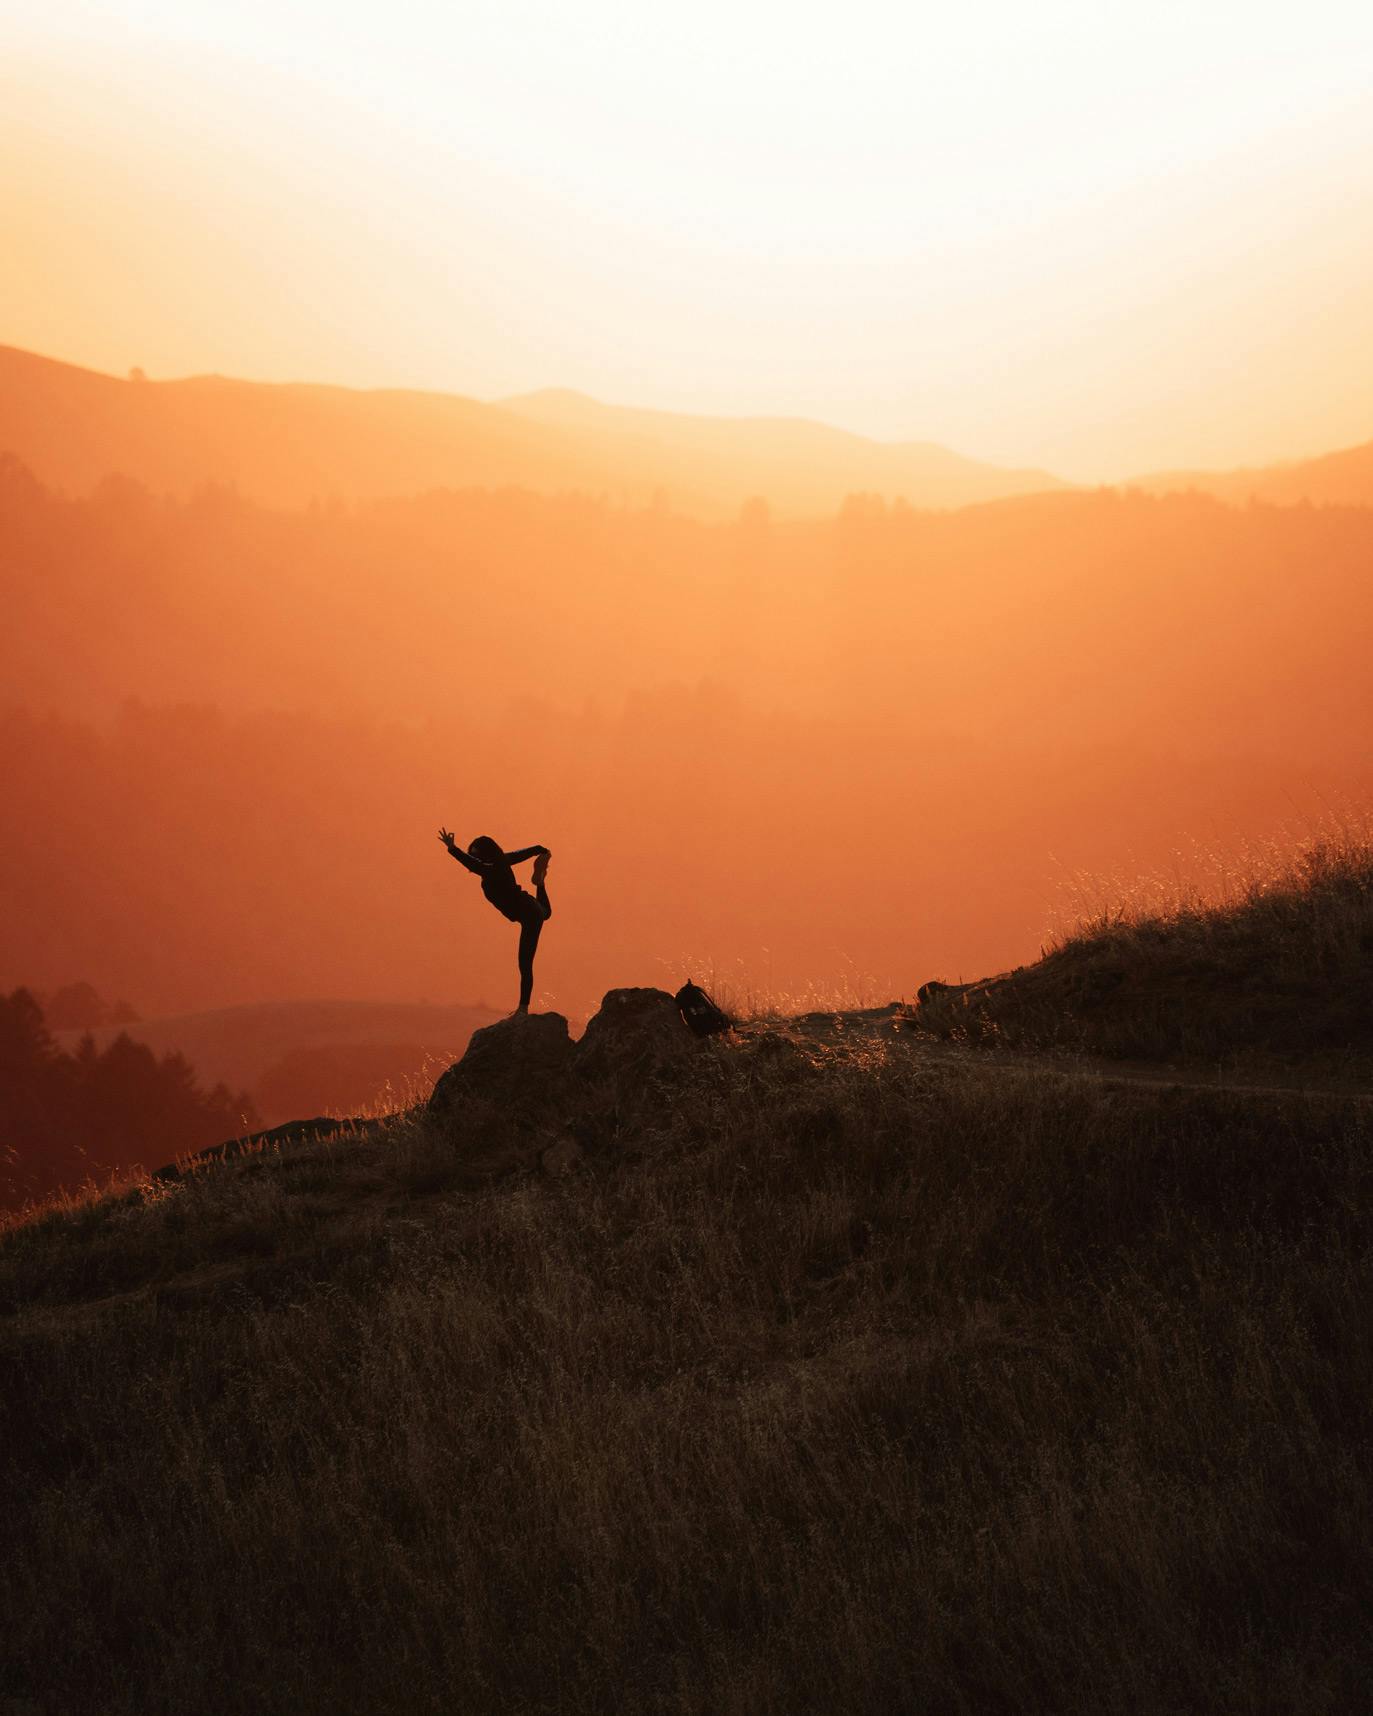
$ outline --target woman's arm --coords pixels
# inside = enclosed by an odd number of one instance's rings
[[[457,844],[453,835],[445,828],[441,828],[438,836],[452,857],[461,863],[466,869],[475,874],[482,874],[485,868],[477,861],[473,859]]]
[[[534,845],[529,847],[505,853],[506,860],[512,865],[541,855],[550,850],[542,845]]]

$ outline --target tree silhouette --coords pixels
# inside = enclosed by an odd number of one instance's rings
[[[178,1155],[253,1129],[258,1120],[249,1097],[220,1085],[202,1091],[190,1064],[177,1052],[160,1057],[122,1031],[102,1052],[88,1033],[71,1053],[58,1049],[34,993],[22,988],[0,998],[0,1205],[14,1206],[136,1164],[153,1167]]]

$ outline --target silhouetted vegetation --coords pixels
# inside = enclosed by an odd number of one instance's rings
[[[159,1057],[122,1033],[100,1051],[88,1035],[71,1054],[56,1046],[37,999],[24,988],[0,998],[0,1207],[16,1205],[138,1165],[151,1169],[181,1152],[196,1149],[253,1127],[257,1116],[245,1094],[234,1094],[221,1085],[202,1091],[188,1062],[177,1053]],[[81,984],[76,999],[89,1007],[94,991]],[[110,1012],[95,996],[96,1010]]]
[[[498,1026],[448,1104],[233,1160],[30,1219],[1,1242],[0,1602],[10,1633],[0,1695],[113,1716],[246,1712],[632,1711],[1100,1716],[1223,1710],[1231,1716],[1359,1709],[1373,1669],[1373,1487],[1370,1483],[1373,1103],[1348,1097],[1116,1082],[934,1046],[884,1016],[749,1022],[727,1038],[602,1037],[582,1071],[550,1020]],[[1286,889],[1188,926],[1203,944],[1342,946],[1350,871],[1315,863]],[[526,1118],[551,1100],[575,1105],[582,1156],[552,1178],[532,1128],[485,1098],[515,1077]],[[539,1055],[559,1084],[530,1088]]]
[[[1314,844],[1289,867],[1246,884],[1222,907],[1183,902],[1164,911],[1136,905],[1102,913],[1070,935],[1034,966],[941,997],[912,1011],[908,1023],[917,1031],[982,1045],[1247,1066],[1256,1076],[1293,1066],[1329,1079],[1343,1074],[1373,1080],[1373,848],[1353,840]]]
[[[526,1174],[485,1189],[468,1171],[465,1141],[412,1117],[370,1143],[319,1143],[46,1217],[0,1246],[7,1386],[0,1404],[0,1590],[11,1638],[1,1691],[54,1707],[136,1713],[634,1709],[688,1712],[1253,1712],[1356,1708],[1373,1666],[1368,1400],[1373,1389],[1367,1110],[1328,1102],[1088,1085],[1046,1072],[925,1064],[910,1052],[806,1048],[767,1031],[701,1049],[695,1077],[645,1130],[620,1136],[571,1183]]]
[[[91,1031],[103,1027],[137,1022],[140,1015],[125,1001],[107,1002],[89,982],[79,981],[63,985],[50,992],[32,992],[49,1030],[55,1032],[76,1030]]]

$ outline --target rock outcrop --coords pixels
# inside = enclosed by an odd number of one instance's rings
[[[565,1018],[553,1013],[514,1017],[474,1033],[464,1057],[439,1078],[428,1106],[430,1115],[469,1150],[483,1153],[496,1147],[498,1137],[530,1162],[540,1161],[551,1174],[570,1171],[585,1154],[612,1139],[626,1127],[644,1124],[670,1097],[672,1085],[702,1050],[671,995],[656,988],[628,988],[609,991],[579,1042],[570,1042]]]
[[[516,1015],[475,1031],[463,1056],[440,1076],[425,1107],[430,1120],[459,1146],[476,1179],[493,1177],[516,1168],[539,1165],[553,1178],[574,1173],[587,1154],[625,1134],[647,1133],[672,1100],[674,1086],[709,1047],[691,1032],[673,995],[653,987],[610,990],[579,1041],[572,1042],[566,1018],[556,1013]],[[295,1122],[217,1146],[159,1170],[156,1179],[175,1179],[188,1170],[253,1150],[286,1146],[342,1132],[364,1137],[384,1127],[385,1121],[319,1119]]]
[[[575,1049],[577,1072],[583,1080],[617,1083],[626,1095],[652,1078],[674,1072],[694,1053],[696,1043],[672,995],[655,988],[625,988],[608,991]]]
[[[518,1117],[554,1109],[565,1100],[573,1069],[574,1051],[565,1017],[553,1012],[515,1016],[475,1031],[462,1058],[447,1069],[437,1082],[428,1105],[431,1113],[443,1114],[462,1098],[475,1099]]]

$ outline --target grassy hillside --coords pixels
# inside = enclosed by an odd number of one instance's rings
[[[1185,905],[1162,911],[1128,909],[1105,913],[1067,937],[1037,964],[981,983],[953,986],[920,1006],[906,1022],[917,1032],[982,1045],[1224,1065],[1256,1076],[1300,1072],[1322,1079],[1373,1080],[1373,847],[1349,841],[1313,846],[1295,867],[1247,886],[1224,906]]]
[[[586,1711],[767,1712],[1254,1712],[1354,1710],[1373,1670],[1373,1565],[1370,1104],[1342,1098],[1115,1083],[930,1045],[885,1016],[754,1023],[723,1042],[598,1041],[569,1074],[532,1070],[560,1030],[548,1016],[477,1039],[498,1082],[362,1132],[261,1152],[30,1221],[1,1244],[0,1601],[9,1625],[0,1696],[92,1712]]]

